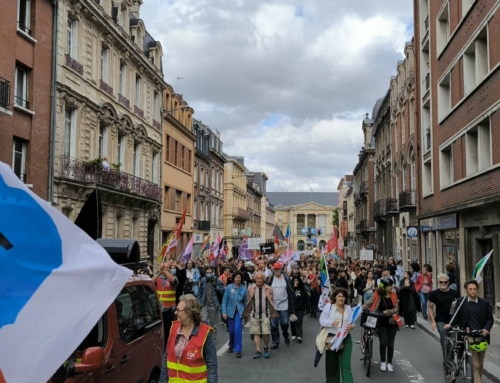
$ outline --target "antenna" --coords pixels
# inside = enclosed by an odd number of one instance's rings
[[[181,94],[179,92],[179,80],[185,79],[187,77],[177,77],[177,94]]]

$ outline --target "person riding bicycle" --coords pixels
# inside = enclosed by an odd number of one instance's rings
[[[456,305],[459,309],[448,324],[444,328],[448,330],[456,326],[468,332],[476,331],[480,331],[486,341],[486,345],[479,338],[477,342],[474,338],[470,344],[470,351],[472,355],[474,374],[474,383],[480,383],[483,372],[483,367],[486,349],[490,342],[490,336],[489,334],[494,323],[491,304],[487,301],[477,296],[478,282],[475,280],[469,280],[463,285],[467,292],[466,296],[457,300]]]
[[[369,310],[373,312],[383,313],[384,317],[378,319],[377,323],[380,345],[380,359],[381,363],[380,368],[383,372],[387,371],[394,372],[392,362],[394,351],[394,345],[396,334],[398,330],[398,326],[397,322],[393,316],[398,314],[399,310],[397,294],[392,291],[393,283],[392,279],[382,277],[379,281],[379,287],[370,299],[362,306],[363,310]]]

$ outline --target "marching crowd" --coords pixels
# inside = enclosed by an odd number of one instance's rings
[[[318,305],[322,292],[320,261],[316,256],[301,255],[299,260],[283,265],[274,258],[259,257],[252,262],[234,259],[214,265],[199,257],[185,263],[168,260],[160,265],[160,272],[153,278],[163,310],[166,349],[164,366],[160,382],[168,382],[169,378],[182,376],[185,381],[205,380],[209,383],[217,383],[217,358],[215,340],[223,328],[228,334],[228,353],[234,353],[238,359],[243,357],[243,325],[249,322],[250,335],[255,345],[253,359],[270,358],[271,351],[279,348],[282,340],[287,347],[293,340],[300,344],[303,340],[302,318],[307,314],[314,318],[320,313],[319,323],[331,337],[344,329],[348,334],[340,350],[332,351],[326,346],[326,383],[353,382],[350,364],[354,324],[347,325],[353,307],[360,303],[365,313],[362,317],[359,343],[363,336],[363,326],[367,312],[378,312],[383,318],[376,324],[379,338],[380,368],[383,372],[394,372],[393,360],[395,339],[401,325],[413,330],[417,321],[417,311],[421,311],[424,319],[432,321],[432,328],[439,331],[444,361],[447,357],[446,342],[448,328],[456,325],[472,330],[479,330],[483,333],[482,346],[472,350],[473,355],[475,382],[481,382],[483,360],[493,322],[491,305],[477,296],[477,283],[474,279],[465,283],[466,297],[460,298],[454,264],[446,265],[447,273],[437,275],[438,289],[433,289],[431,265],[412,263],[409,270],[404,270],[400,260],[363,261],[347,259],[329,259],[325,268],[330,282],[329,302],[319,312]],[[456,307],[460,307],[456,316],[451,315]]]

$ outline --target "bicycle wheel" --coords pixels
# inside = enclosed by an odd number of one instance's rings
[[[364,364],[366,377],[367,376],[368,378],[370,375],[372,361],[373,345],[373,339],[374,338],[370,337],[366,340],[365,345]]]
[[[451,339],[447,338],[445,342],[443,367],[444,371],[444,377],[445,383],[455,383],[456,379],[455,379],[454,375],[455,366],[453,362],[454,357],[453,344]]]
[[[464,359],[463,369],[462,374],[463,381],[466,383],[474,383],[474,374],[472,356],[470,353],[466,353]]]

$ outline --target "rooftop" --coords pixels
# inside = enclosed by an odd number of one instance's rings
[[[329,206],[337,206],[338,202],[338,192],[267,192],[267,196],[272,204],[276,207],[291,206],[297,205],[301,205],[305,204],[309,202],[315,202],[322,205]]]

